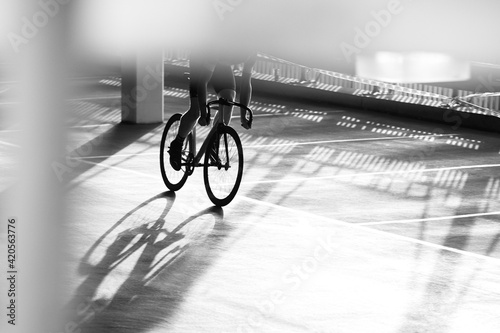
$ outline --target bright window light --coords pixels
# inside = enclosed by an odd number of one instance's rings
[[[452,57],[443,53],[417,52],[398,53],[396,52],[376,52],[376,53],[365,55],[358,55],[356,59],[356,75],[362,77],[374,79],[387,82],[404,83],[464,81],[470,79],[470,64],[466,61]]]

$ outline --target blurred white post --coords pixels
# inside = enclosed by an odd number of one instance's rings
[[[164,101],[163,97],[164,77],[164,73],[163,52],[157,50],[148,52],[138,51],[133,54],[126,54],[122,60],[122,84],[121,88],[122,122],[126,122],[139,124],[158,123],[163,122],[163,113]]]
[[[12,74],[7,78],[11,87],[12,104],[9,108],[2,106],[2,119],[4,113],[9,117],[8,123],[14,131],[11,135],[6,134],[1,138],[10,144],[0,158],[8,163],[2,165],[2,188],[0,193],[1,243],[4,255],[0,267],[4,273],[11,270],[8,281],[3,274],[0,289],[2,297],[1,305],[3,309],[0,331],[4,333],[31,332],[59,332],[61,307],[60,301],[64,292],[62,275],[63,261],[61,255],[65,250],[64,232],[72,227],[66,219],[66,180],[59,180],[53,168],[54,162],[65,161],[66,134],[65,129],[65,116],[69,114],[66,90],[68,86],[66,79],[68,28],[68,8],[57,2],[40,2],[36,0],[7,1],[8,12],[1,12],[7,17],[12,17],[12,23],[7,27],[2,20],[0,33],[7,32],[13,42],[1,51],[2,61],[6,61]],[[9,235],[14,235],[12,250],[15,257],[11,262],[7,263],[7,224],[9,220]],[[14,283],[15,289],[11,288],[9,281]],[[3,165],[15,170],[3,169]],[[6,11],[2,4],[0,11]],[[7,287],[13,291],[7,293]]]

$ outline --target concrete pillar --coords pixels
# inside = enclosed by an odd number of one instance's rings
[[[122,122],[134,123],[138,124],[159,123],[163,122],[163,115],[164,101],[163,97],[164,75],[163,52],[140,52],[133,54],[129,54],[123,57],[122,62],[122,81],[121,92]]]

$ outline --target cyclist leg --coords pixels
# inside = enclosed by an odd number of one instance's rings
[[[223,98],[229,101],[234,102],[236,97],[236,86],[234,74],[233,70],[231,65],[223,64],[219,63],[214,70],[211,81],[213,86],[216,93],[219,98]],[[232,115],[233,106],[221,105],[215,121],[218,123],[222,120],[221,116],[224,115],[224,124],[229,125]]]
[[[189,85],[190,93],[190,107],[181,117],[178,133],[175,139],[171,142],[169,151],[170,157],[170,163],[174,170],[180,170],[181,166],[181,162],[182,148],[186,137],[191,132],[200,116],[205,117],[206,113],[207,85],[212,75],[215,66],[213,61],[209,59],[204,59],[194,56],[192,56],[190,60],[190,81]]]
[[[192,58],[190,61],[190,82],[189,86],[190,100],[190,108],[185,112],[181,118],[181,121],[179,129],[179,136],[185,138],[192,130],[200,116],[205,117],[206,113],[207,85],[213,73],[215,65],[208,61]]]

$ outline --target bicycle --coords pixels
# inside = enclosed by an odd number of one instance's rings
[[[187,136],[182,150],[181,168],[178,172],[172,168],[169,161],[169,154],[166,150],[177,135],[181,117],[180,113],[175,114],[168,120],[163,132],[160,147],[160,167],[163,180],[168,189],[172,191],[177,191],[181,189],[189,176],[193,174],[195,167],[203,167],[205,189],[211,201],[217,206],[225,206],[233,200],[239,188],[242,178],[244,161],[241,141],[236,131],[231,127],[225,124],[223,120],[223,105],[234,106],[243,108],[250,127],[253,121],[253,113],[251,109],[239,103],[233,102],[220,98],[207,103],[207,124],[211,119],[211,108],[216,105],[219,107],[218,113],[215,117],[214,124],[199,150],[196,153],[196,125]],[[204,155],[204,163],[200,162]]]

